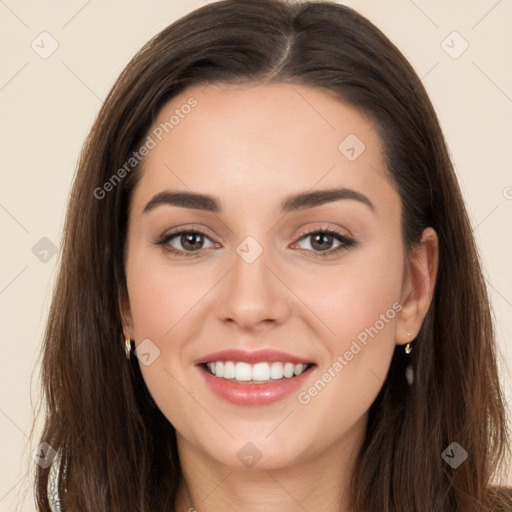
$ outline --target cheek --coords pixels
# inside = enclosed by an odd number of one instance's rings
[[[191,423],[200,423],[202,416],[197,409],[190,415],[191,404],[190,395],[184,391],[183,383],[187,381],[182,362],[188,340],[195,335],[187,319],[193,317],[194,307],[212,286],[209,282],[207,273],[202,270],[188,271],[183,267],[167,265],[165,259],[160,255],[135,249],[130,255],[127,266],[127,282],[136,343],[137,347],[148,339],[156,346],[156,357],[145,365],[143,357],[138,361],[143,378],[150,393],[159,408],[178,431],[187,430]]]
[[[335,440],[336,433],[350,429],[368,410],[381,389],[386,377],[395,347],[395,328],[398,315],[402,307],[399,302],[403,273],[403,266],[400,248],[376,246],[350,260],[346,259],[338,268],[338,272],[332,272],[311,282],[309,290],[315,309],[332,332],[322,336],[327,355],[313,382],[298,395],[298,402],[303,406],[305,418],[310,422],[313,430],[321,427],[322,418],[329,417],[332,427],[332,438],[323,440],[326,445]]]
[[[134,251],[133,258],[128,262],[127,269],[128,290],[136,340],[147,338],[158,340],[172,336],[172,332],[176,325],[182,321],[213,285],[213,277],[206,269],[197,267],[192,271],[188,268],[177,265],[167,265],[164,257],[160,255],[143,255],[141,250],[140,254]]]
[[[157,404],[174,426],[179,430],[187,415],[182,412],[190,410],[190,397],[180,384],[188,380],[190,368],[190,341],[200,337],[202,322],[196,320],[197,313],[218,279],[207,266],[198,265],[193,268],[186,265],[169,264],[163,256],[157,252],[134,248],[127,262],[127,283],[134,329],[134,335],[137,346],[149,339],[156,347],[153,352],[158,356],[146,366],[140,358],[140,369],[149,391]]]
[[[323,326],[318,335],[325,343],[326,347],[333,357],[349,349],[351,341],[358,338],[364,341],[365,336],[369,337],[368,330],[372,331],[372,338],[384,340],[393,337],[397,314],[401,309],[399,302],[403,280],[403,262],[399,246],[387,245],[376,243],[357,252],[349,253],[335,265],[318,266],[308,279],[295,279],[294,289],[299,297],[303,298],[309,308],[316,313]],[[376,335],[375,328],[379,331]]]

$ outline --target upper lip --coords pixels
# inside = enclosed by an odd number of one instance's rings
[[[296,364],[310,364],[312,361],[287,353],[270,349],[262,349],[249,351],[247,350],[234,348],[211,353],[194,361],[197,365],[211,362],[224,361],[245,362],[250,364],[254,364],[260,362],[290,362]]]

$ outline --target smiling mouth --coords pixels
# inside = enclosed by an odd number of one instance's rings
[[[201,365],[209,374],[221,379],[243,384],[265,384],[282,381],[300,376],[314,366],[314,363],[302,364],[295,364],[291,362],[261,362],[254,364],[250,364],[245,362],[225,361],[206,362]]]

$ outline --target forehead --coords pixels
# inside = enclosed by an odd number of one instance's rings
[[[381,142],[371,120],[355,109],[319,89],[291,84],[256,85],[210,85],[190,87],[165,105],[159,113],[149,133],[154,145],[145,159],[141,170],[142,174],[134,199],[140,209],[149,195],[168,188],[194,191],[207,194],[243,196],[246,201],[268,199],[315,188],[345,187],[363,191],[368,195],[380,196],[375,201],[396,201],[397,197],[386,176]]]

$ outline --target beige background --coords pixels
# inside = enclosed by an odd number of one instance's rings
[[[118,74],[143,43],[181,15],[205,4],[204,0],[130,1],[99,0],[45,1],[0,0],[0,33],[2,52],[0,79],[1,158],[0,221],[2,240],[0,275],[0,301],[2,341],[0,415],[1,448],[0,511],[15,510],[15,504],[26,491],[29,499],[18,510],[34,510],[25,477],[33,447],[27,444],[33,413],[33,401],[38,395],[37,375],[39,350],[58,258],[42,251],[50,247],[44,237],[59,247],[67,198],[79,151],[98,109]],[[505,373],[505,363],[512,368],[512,276],[509,267],[512,257],[512,180],[510,151],[512,127],[512,38],[511,34],[512,4],[511,0],[392,0],[354,0],[346,3],[368,17],[390,37],[412,63],[424,83],[437,110],[469,208],[474,229],[480,247],[495,313],[506,397],[512,399],[512,379]],[[59,44],[55,52],[47,57],[52,44]]]

